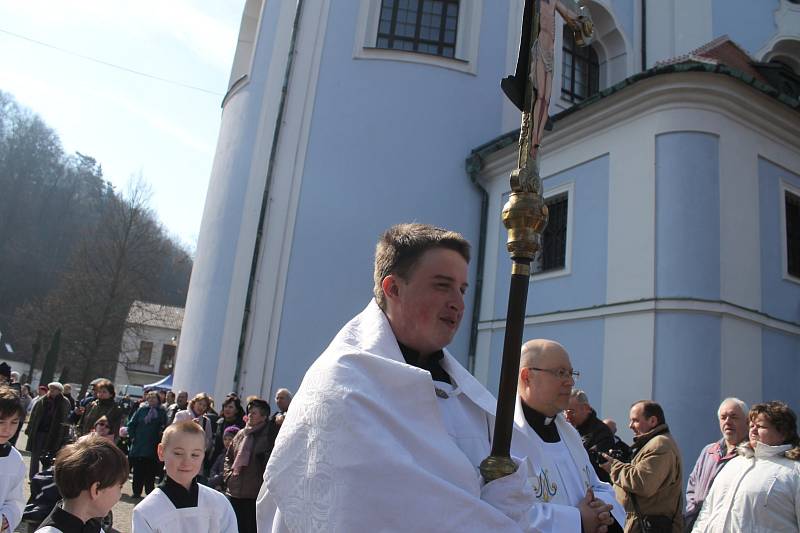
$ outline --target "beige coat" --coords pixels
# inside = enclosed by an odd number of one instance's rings
[[[673,518],[672,533],[679,533],[683,531],[682,503],[682,463],[679,448],[664,424],[637,438],[634,446],[640,449],[629,463],[613,460],[610,473],[611,482],[613,483],[617,499],[627,511],[626,533],[638,533],[642,531],[639,521],[635,519],[634,507],[630,497],[631,493],[635,494],[641,512],[645,515],[661,515]]]

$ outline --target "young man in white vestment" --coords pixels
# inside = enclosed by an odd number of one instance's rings
[[[326,350],[308,370],[288,412],[269,461],[257,504],[258,532],[441,532],[508,532],[531,531],[529,513],[534,502],[524,460],[515,474],[484,484],[477,467],[489,454],[496,402],[492,395],[444,349],[454,337],[463,315],[470,247],[460,234],[420,224],[405,224],[391,227],[381,238],[376,249],[373,301],[340,331]]]
[[[593,531],[622,531],[626,514],[615,498],[613,487],[599,480],[591,463],[578,432],[565,418],[562,413],[568,406],[573,385],[579,373],[573,370],[567,351],[557,342],[540,339],[529,341],[523,345],[520,364],[517,405],[515,412],[515,433],[512,439],[512,454],[521,457],[526,456],[531,485],[537,499],[533,515],[535,526],[544,531],[573,532],[577,533]]]

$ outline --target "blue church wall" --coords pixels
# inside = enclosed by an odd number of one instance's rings
[[[614,16],[618,24],[628,43],[632,42],[634,35],[635,23],[634,0],[612,0],[611,3]]]
[[[726,34],[749,53],[753,55],[766,43],[776,30],[774,15],[780,4],[780,0],[713,0],[712,9],[712,31],[715,38]]]
[[[762,359],[763,363],[762,380],[763,401],[778,400],[786,402],[797,412],[800,408],[800,358],[800,336],[780,332],[764,328],[762,332]]]
[[[484,5],[477,76],[433,66],[352,57],[358,2],[336,2],[331,5],[294,233],[273,383],[277,386],[296,386],[309,366],[342,325],[365,306],[372,295],[372,263],[375,243],[381,231],[393,224],[413,221],[431,223],[462,232],[474,246],[469,278],[474,285],[480,218],[481,194],[469,181],[462,163],[472,148],[501,133],[499,81],[503,75],[507,11],[488,1]],[[450,348],[455,357],[466,364],[474,293],[470,287],[462,325]]]
[[[570,182],[574,182],[574,195],[568,199],[573,203],[572,255],[571,274],[544,279],[533,278],[529,288],[526,315],[533,315],[562,310],[590,307],[606,303],[606,281],[608,241],[608,217],[609,157],[605,155],[544,179],[545,192]],[[510,279],[510,260],[504,244],[507,238],[506,228],[501,225],[499,238],[498,263],[495,302],[495,318],[504,319],[507,310],[508,290]],[[502,200],[507,202],[507,194]]]
[[[800,189],[800,177],[761,157],[758,164],[759,182],[760,231],[761,249],[761,267],[762,311],[769,315],[796,323],[800,323],[800,284],[783,278],[783,256],[786,246],[784,230],[781,226],[781,214],[783,198],[778,191],[782,180]]]
[[[656,296],[661,297],[691,297],[717,300],[720,296],[720,246],[719,169],[718,137],[705,133],[679,132],[657,135],[656,143]]]
[[[591,319],[545,324],[529,325],[524,328],[523,341],[539,338],[551,339],[560,343],[568,350],[573,368],[582,374],[574,386],[585,391],[598,414],[602,416],[603,353],[604,347],[604,319]],[[487,387],[496,396],[499,381],[504,339],[504,329],[493,331],[491,342],[491,359]]]
[[[721,338],[721,319],[717,316],[671,312],[660,312],[656,314],[655,331],[655,351],[653,397],[664,409],[667,423],[682,452],[684,467],[684,484],[702,447],[720,437],[716,414],[720,398]],[[631,403],[639,399],[632,398]]]

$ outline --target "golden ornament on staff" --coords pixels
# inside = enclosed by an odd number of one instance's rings
[[[519,143],[518,163],[510,178],[511,195],[502,212],[502,219],[508,233],[507,246],[512,262],[511,277],[495,426],[491,455],[480,464],[481,474],[486,482],[511,474],[517,469],[510,455],[510,449],[519,365],[531,263],[541,246],[542,233],[547,223],[548,213],[543,201],[538,162],[538,150],[547,122],[552,81],[555,35],[555,14],[557,10],[575,35],[576,44],[584,46],[591,42],[593,25],[588,10],[577,1],[567,2],[556,0],[525,0],[519,55],[515,74],[502,80],[501,85],[504,92],[522,113]]]

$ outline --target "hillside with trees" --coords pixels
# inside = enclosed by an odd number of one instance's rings
[[[3,343],[11,343],[17,355],[41,369],[48,351],[58,353],[54,365],[62,380],[84,384],[98,376],[113,376],[126,316],[134,299],[176,306],[184,306],[192,264],[190,254],[166,232],[148,206],[148,188],[142,179],[134,179],[126,191],[116,191],[104,177],[101,164],[89,155],[65,153],[58,135],[39,116],[18,104],[8,93],[0,92],[0,328]]]

